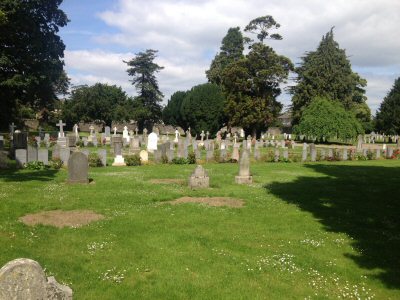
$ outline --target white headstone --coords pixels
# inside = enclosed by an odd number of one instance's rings
[[[125,140],[129,143],[130,142],[130,138],[127,126],[125,126],[123,132],[123,139],[127,139]]]
[[[157,150],[158,137],[156,133],[153,132],[149,134],[148,139],[147,150],[150,152],[154,152],[152,151]]]
[[[148,152],[145,150],[141,150],[139,154],[141,159],[141,162],[148,162]]]

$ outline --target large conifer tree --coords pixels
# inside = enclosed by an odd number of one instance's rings
[[[334,39],[333,29],[331,29],[322,39],[316,51],[309,52],[303,57],[299,67],[296,68],[297,78],[297,85],[291,88],[292,96],[292,106],[294,117],[294,124],[298,124],[304,110],[315,97],[322,97],[341,102],[346,109],[353,111],[359,121],[361,121],[366,129],[370,122],[370,110],[367,105],[364,87],[368,83],[356,73],[352,71],[351,64],[346,55],[345,50],[339,48],[338,44]]]
[[[386,134],[400,134],[400,77],[395,80],[394,85],[382,102],[378,111],[376,115],[376,129],[385,133]]]

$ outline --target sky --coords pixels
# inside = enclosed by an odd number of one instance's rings
[[[287,56],[297,65],[305,52],[316,49],[322,37],[333,27],[335,39],[339,44],[340,48],[345,49],[354,71],[367,80],[366,94],[368,98],[367,102],[373,113],[378,109],[381,102],[393,85],[395,79],[400,77],[400,41],[398,37],[400,25],[400,0],[301,0],[157,0],[64,0],[60,8],[66,13],[70,21],[66,27],[60,29],[60,35],[66,46],[64,59],[67,73],[73,85],[104,83],[120,86],[129,95],[134,96],[136,92],[126,71],[127,65],[123,62],[132,59],[136,53],[150,49],[158,50],[156,62],[165,68],[157,76],[160,89],[164,96],[164,106],[174,92],[187,90],[196,85],[207,82],[205,73],[221,45],[221,41],[230,27],[239,27],[243,29],[254,18],[271,14],[281,26],[278,31],[284,40],[267,42],[278,54]],[[279,99],[286,107],[290,104],[290,95],[283,92]]]

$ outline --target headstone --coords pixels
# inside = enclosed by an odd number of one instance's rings
[[[345,161],[348,160],[348,150],[347,149],[343,149],[342,159]]]
[[[148,139],[147,149],[149,152],[153,152],[153,151],[158,149],[157,146],[158,141],[158,137],[156,133],[153,132],[149,134]]]
[[[65,135],[63,130],[63,126],[67,125],[65,124],[67,123],[63,123],[62,120],[59,120],[59,123],[55,125],[58,127],[59,127],[59,131],[58,135],[59,139],[60,137],[64,137]]]
[[[88,149],[84,149],[80,151],[88,157],[90,152]]]
[[[71,153],[69,148],[61,148],[60,151],[60,159],[64,162],[62,163],[66,166],[68,166],[70,156],[70,152]]]
[[[53,148],[52,151],[52,159],[55,159],[60,158],[60,151],[61,147],[60,146],[56,144]]]
[[[252,183],[252,177],[250,173],[250,164],[249,155],[248,151],[244,149],[242,153],[242,155],[239,162],[239,175],[235,177],[235,182],[239,184],[248,184]]]
[[[362,135],[358,135],[357,150],[357,152],[361,152],[362,151],[363,137]]]
[[[376,159],[380,159],[381,155],[381,150],[380,149],[376,149]]]
[[[85,147],[88,145],[88,138],[86,137],[82,137],[82,140]]]
[[[328,158],[331,159],[333,158],[333,150],[334,149],[330,148],[328,150]]]
[[[66,140],[67,138],[67,147],[75,147],[76,145],[77,137],[74,135],[67,135]]]
[[[208,162],[213,160],[214,156],[214,151],[210,149],[206,151],[206,161]]]
[[[13,137],[13,148],[16,149],[27,149],[27,145],[28,133],[26,132],[14,132]]]
[[[283,151],[283,158],[286,160],[290,159],[289,158],[288,148],[284,148]]]
[[[62,285],[57,282],[54,277],[50,277],[46,278],[44,271],[36,261],[24,258],[20,258],[9,262],[0,269],[0,299],[4,300],[13,299],[49,299],[72,300],[73,291],[67,286]]]
[[[15,152],[15,157],[17,164],[19,167],[23,167],[27,162],[27,150],[25,149],[17,149]]]
[[[107,150],[105,149],[99,149],[97,152],[99,157],[101,161],[103,166],[106,166],[107,164]]]
[[[259,160],[260,158],[260,151],[258,147],[255,147],[254,152],[254,158],[255,160]]]
[[[0,150],[3,150],[4,146],[4,137],[2,136],[0,136]]]
[[[392,158],[393,154],[393,148],[391,147],[387,147],[387,158]]]
[[[6,153],[2,151],[0,151],[0,169],[7,169],[8,167],[8,159]]]
[[[184,156],[184,144],[182,139],[181,138],[178,142],[177,157],[179,158],[183,158]]]
[[[76,123],[73,127],[73,132],[75,137],[78,138],[79,138],[79,134],[78,129],[79,128],[77,124]]]
[[[141,162],[145,162],[144,163],[148,162],[148,152],[145,150],[141,150],[139,154],[141,159]]]
[[[179,132],[176,128],[175,133],[174,143],[178,143],[179,139]]]
[[[274,160],[275,162],[279,162],[280,156],[280,152],[278,148],[276,148],[274,152]]]
[[[234,144],[233,149],[232,156],[232,160],[240,161],[239,160],[239,146],[238,144]]]
[[[114,153],[115,157],[112,166],[124,166],[126,165],[124,159],[122,155],[122,149],[123,145],[122,138],[121,136],[115,136],[114,138],[113,136]]]
[[[76,151],[78,152],[73,152],[70,156],[68,160],[68,178],[67,182],[70,183],[87,183],[89,182],[88,175],[88,157],[84,154],[82,152]]]
[[[129,143],[130,142],[130,138],[127,126],[125,126],[123,132],[123,139],[125,139],[126,143]]]
[[[140,146],[139,139],[135,137],[133,137],[130,142],[130,150],[134,152],[139,152],[140,150]]]
[[[28,145],[27,150],[27,162],[31,162],[39,160],[38,159],[38,148],[36,146]]]
[[[205,135],[204,130],[202,130],[200,135],[201,139],[202,143],[203,142]]]
[[[172,161],[174,158],[174,150],[168,149],[167,150],[166,154],[168,161],[168,162],[172,162]]]
[[[195,151],[195,156],[196,160],[200,160],[201,158],[201,153],[199,148],[196,148]]]
[[[38,158],[37,160],[41,162],[43,162],[44,165],[48,165],[49,164],[48,159],[48,149],[46,149],[40,148],[38,151]]]
[[[162,158],[161,153],[161,151],[159,150],[153,150],[154,160],[156,163],[160,163]],[[150,138],[150,135],[149,136]]]
[[[314,143],[311,143],[310,146],[310,151],[311,161],[314,162],[316,161],[316,157],[317,153],[316,148]]]
[[[302,160],[303,162],[307,160],[307,148],[305,147],[303,147],[302,154]]]
[[[202,166],[198,165],[194,171],[191,175],[189,179],[189,186],[191,189],[202,188],[208,188],[209,186],[209,177],[207,173]]]
[[[321,160],[325,160],[326,156],[326,152],[325,149],[321,149],[320,152],[320,154]]]
[[[227,150],[225,149],[221,149],[220,152],[220,156],[222,161],[226,161],[227,157]]]

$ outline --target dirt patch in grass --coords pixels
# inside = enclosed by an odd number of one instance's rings
[[[217,207],[224,206],[239,208],[244,206],[244,201],[240,199],[231,198],[225,197],[183,197],[172,201],[165,202],[173,205],[185,203],[199,203]]]
[[[82,226],[98,220],[104,219],[104,215],[94,213],[93,211],[87,210],[61,211],[63,210],[54,210],[25,215],[18,219],[27,225],[32,226],[39,224],[46,225],[54,226],[58,228],[69,227],[80,227]]]
[[[154,179],[150,180],[151,183],[158,184],[178,184],[183,185],[187,182],[183,179],[175,179],[168,178],[164,179]]]

